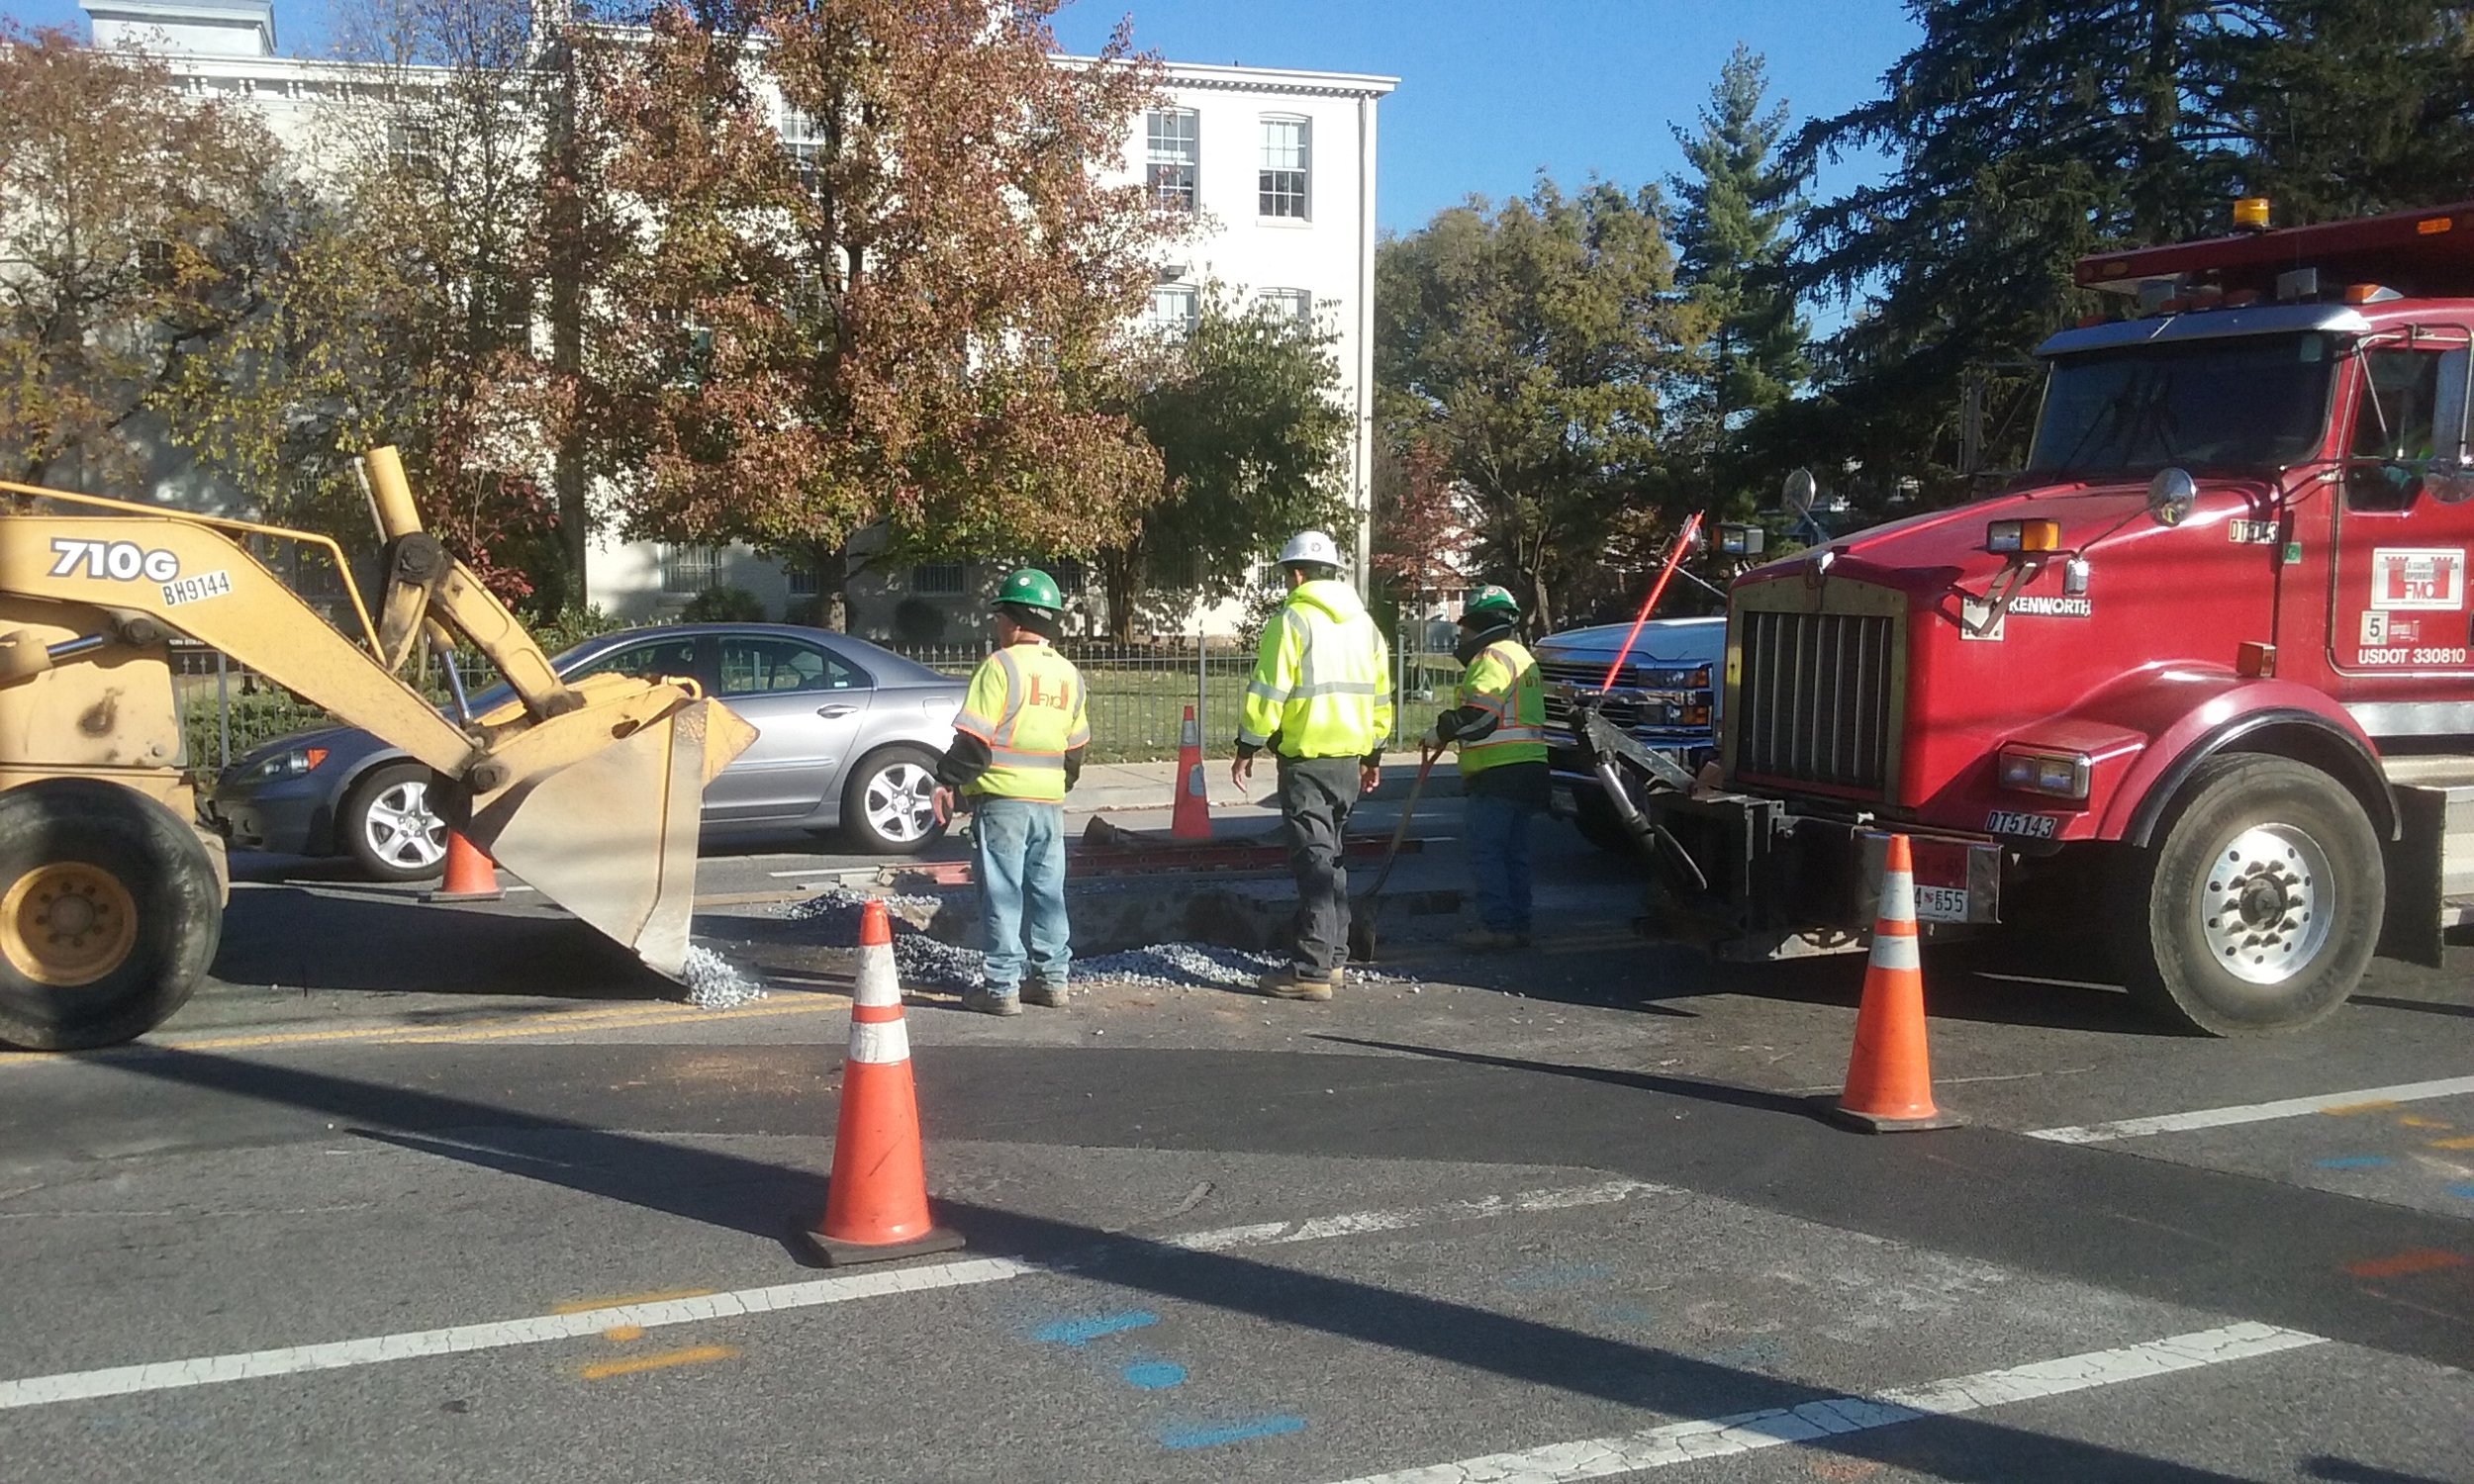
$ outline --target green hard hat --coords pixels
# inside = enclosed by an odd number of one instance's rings
[[[1500,586],[1488,585],[1475,591],[1464,603],[1463,621],[1491,620],[1502,623],[1518,622],[1520,614],[1516,600]]]
[[[1000,585],[995,601],[999,606],[1016,605],[1053,614],[1063,612],[1064,602],[1056,582],[1046,573],[1034,568],[1023,568],[1010,573]]]

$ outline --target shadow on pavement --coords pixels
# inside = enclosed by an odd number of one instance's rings
[[[2306,1476],[2313,1479],[2332,1481],[2336,1484],[2445,1484],[2447,1482],[2423,1475],[2413,1475],[2324,1455],[2308,1460],[2305,1465]]]
[[[1402,1044],[1347,1036],[1317,1033],[1311,1040],[1518,1071],[1565,1076],[1724,1105],[1818,1118],[1822,1116],[1822,1106],[1809,1098],[1711,1081],[1614,1069],[1554,1064],[1449,1049]]]
[[[2408,999],[2389,996],[2355,994],[2347,1003],[2389,1009],[2446,1016],[2474,1018],[2474,1004],[2453,1003]]]
[[[270,886],[235,894],[225,916],[222,944],[210,974],[226,983],[349,991],[638,1000],[675,998],[678,985],[651,972],[627,949],[562,912],[489,909],[427,903],[408,893],[332,895],[294,886]]]
[[[1693,1419],[1798,1406],[1844,1395],[1647,1345],[1628,1344],[1459,1303],[989,1206],[941,1201],[943,1220],[966,1234],[977,1252],[1064,1262],[1127,1289],[1205,1306],[1495,1375],[1520,1385],[1543,1385],[1670,1418]],[[321,1113],[364,1127],[353,1132],[449,1159],[750,1235],[785,1239],[823,1209],[824,1182],[804,1171],[418,1090],[190,1052],[167,1051],[113,1064],[134,1074]],[[2078,1484],[2098,1478],[2137,1478],[2154,1484],[2227,1484],[2236,1477],[2084,1441],[2045,1436],[1971,1416],[1944,1416],[1862,1433],[1797,1440],[1796,1446],[1971,1484]],[[508,1148],[510,1134],[557,1137],[553,1156]]]

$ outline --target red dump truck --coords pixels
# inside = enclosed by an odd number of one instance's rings
[[[1651,929],[1743,961],[1863,947],[1887,832],[1911,835],[1927,939],[1989,930],[2041,902],[2111,938],[2133,993],[2186,1028],[2219,1035],[2290,1029],[2331,1012],[2354,990],[2374,953],[2437,964],[2445,929],[2474,919],[2474,638],[2467,568],[2474,549],[2474,451],[2468,448],[2469,380],[2474,380],[2474,203],[2342,223],[2268,231],[2262,203],[2242,203],[2236,236],[2087,257],[2078,283],[2121,295],[2122,312],[2057,333],[2040,347],[2047,384],[2026,471],[1998,495],[1855,533],[1749,572],[1730,591],[1719,767],[1691,780],[1665,774],[1634,820],[1659,862]],[[1611,726],[1588,726],[1605,775],[1663,771],[1626,753]]]

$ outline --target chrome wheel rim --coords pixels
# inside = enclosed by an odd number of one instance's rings
[[[900,762],[882,770],[870,779],[864,791],[863,812],[871,827],[886,839],[899,843],[911,843],[925,838],[935,828],[932,796],[936,785],[932,774],[915,763]]]
[[[376,858],[400,869],[425,869],[442,864],[446,853],[446,826],[427,805],[427,781],[408,780],[389,786],[372,797],[362,819],[363,838]]]
[[[2297,976],[2316,960],[2329,939],[2335,889],[2325,852],[2307,832],[2288,824],[2263,824],[2242,831],[2218,850],[2211,860],[2199,909],[2204,937],[2215,960],[2237,978],[2252,984],[2277,985]]]

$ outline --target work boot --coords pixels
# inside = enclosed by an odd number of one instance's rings
[[[1342,972],[1337,968],[1328,972],[1302,968],[1293,965],[1266,973],[1258,978],[1256,988],[1263,994],[1278,998],[1316,1001],[1330,1001]]]
[[[1499,952],[1529,946],[1528,935],[1481,927],[1457,934],[1453,941],[1455,946],[1465,951],[1483,953]]]
[[[1030,1005],[1061,1009],[1067,1007],[1069,996],[1068,986],[1062,982],[1034,979],[1025,983],[1020,996],[1023,1002]]]
[[[964,1010],[999,1016],[1014,1016],[1021,1014],[1021,1000],[1013,991],[999,992],[985,986],[965,988],[960,996]]]

